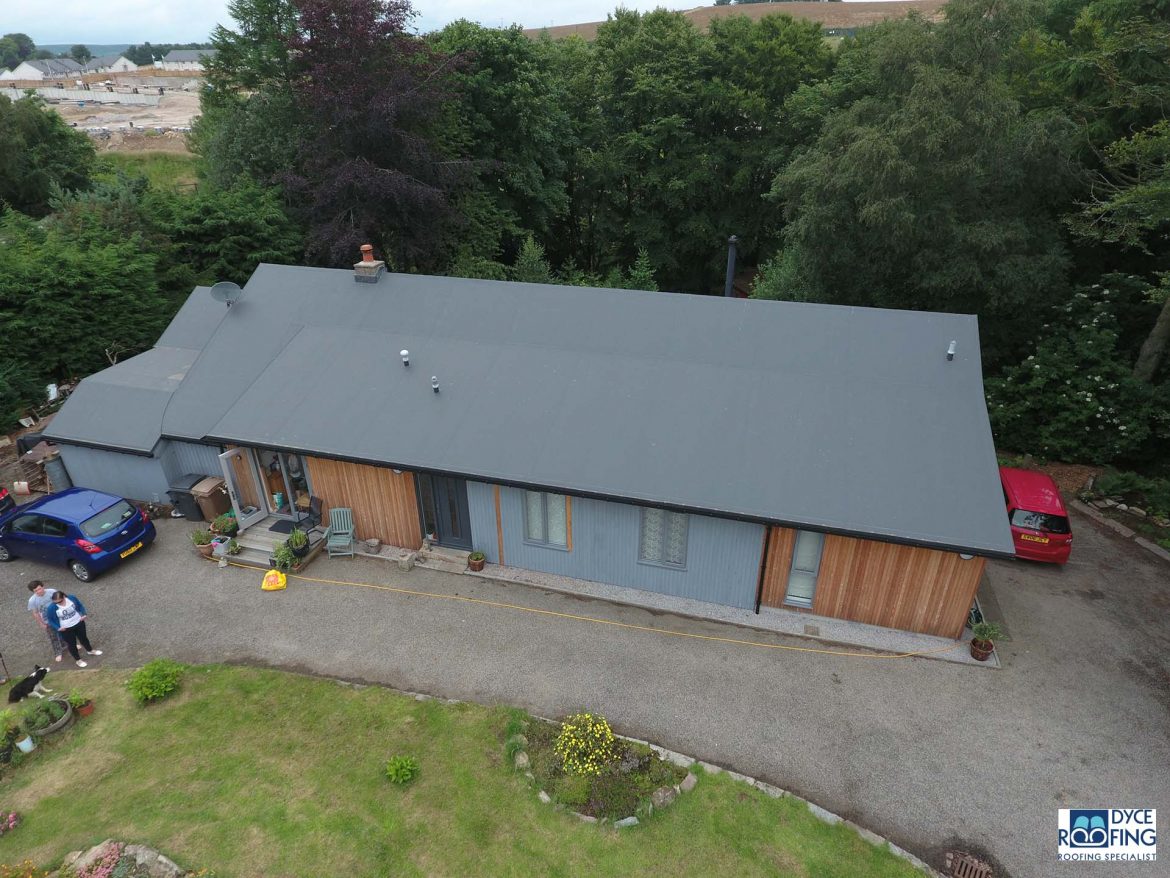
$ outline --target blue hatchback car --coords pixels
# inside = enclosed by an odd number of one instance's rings
[[[87,582],[154,542],[157,531],[144,512],[126,500],[117,496],[85,488],[71,488],[0,513],[0,563],[19,557],[67,566],[79,581]]]

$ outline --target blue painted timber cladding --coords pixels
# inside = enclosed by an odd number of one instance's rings
[[[91,488],[140,501],[169,502],[167,495],[168,481],[159,458],[69,445],[61,444],[57,446],[74,486]]]
[[[764,534],[763,525],[697,515],[690,516],[685,570],[671,569],[639,562],[640,508],[632,505],[575,497],[571,501],[573,549],[568,551],[525,542],[523,490],[501,486],[500,495],[505,564],[511,566],[738,607],[754,609]],[[468,496],[474,548],[483,551],[491,563],[499,563],[493,485],[469,481]]]

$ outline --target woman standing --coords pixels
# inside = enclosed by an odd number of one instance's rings
[[[80,658],[78,647],[79,642],[89,655],[98,656],[102,655],[102,651],[93,649],[88,638],[85,624],[86,614],[85,607],[75,595],[66,595],[58,590],[52,595],[51,602],[45,609],[46,622],[59,633],[75,662],[77,667],[84,668],[88,663]]]

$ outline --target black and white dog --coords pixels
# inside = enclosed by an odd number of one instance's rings
[[[35,666],[34,673],[14,685],[8,694],[8,703],[15,703],[19,702],[30,695],[41,698],[46,694],[51,694],[54,690],[49,689],[43,685],[42,681],[49,671],[47,667]]]

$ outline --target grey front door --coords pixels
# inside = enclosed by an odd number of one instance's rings
[[[458,478],[420,474],[418,478],[419,498],[425,534],[430,534],[439,545],[468,550],[472,548],[466,481]]]

